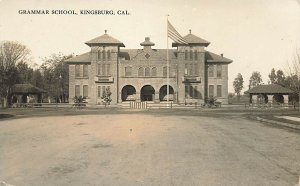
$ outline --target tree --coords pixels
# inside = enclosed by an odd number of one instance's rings
[[[274,68],[272,68],[271,73],[269,75],[270,82],[273,84],[278,84],[284,86],[286,86],[286,78],[284,72],[281,70],[277,70],[277,73]]]
[[[249,80],[249,89],[257,86],[261,84],[262,82],[262,80],[260,72],[256,71],[254,71],[251,76]]]
[[[1,83],[0,90],[0,97],[2,104],[3,102],[2,106],[6,107],[7,106],[7,102],[9,95],[10,95],[12,86],[18,81],[18,70],[17,65],[22,63],[23,64],[27,64],[30,60],[30,51],[26,46],[14,41],[4,41],[0,43],[0,85]]]
[[[289,87],[291,89],[297,92],[298,96],[293,96],[295,97],[293,99],[297,100],[296,99],[296,97],[298,97],[299,104],[300,106],[300,52],[296,52],[292,61],[291,60],[291,64],[288,64],[288,68],[287,72],[288,76],[286,78],[286,83]]]
[[[243,85],[244,81],[242,76],[239,72],[233,82],[233,84],[234,90],[237,95],[238,99],[240,99],[240,95],[242,88],[243,90]]]
[[[60,100],[63,102],[67,101],[69,93],[69,70],[68,66],[64,61],[72,57],[72,55],[64,55],[60,53],[58,54],[53,54],[49,57],[47,57],[43,59],[43,63],[40,67],[40,71],[42,71],[43,80],[43,84],[41,88],[45,89],[48,93],[46,94],[51,97],[55,97],[56,100]]]
[[[103,102],[105,105],[105,107],[110,104],[111,100],[112,101],[111,97],[110,97],[112,93],[111,92],[109,88],[106,88],[104,92],[103,90],[103,94],[101,98],[102,100],[103,98]]]
[[[268,75],[270,80],[271,84],[274,84],[276,81],[276,73],[274,68],[272,68],[271,73]]]

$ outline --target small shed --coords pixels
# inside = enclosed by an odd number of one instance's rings
[[[255,87],[254,87],[247,91],[250,95],[250,102],[254,104],[262,103],[264,103],[262,102],[271,104],[275,103],[282,104],[288,104],[288,98],[290,94],[294,93],[294,91],[277,84],[269,84],[267,85],[259,85]]]
[[[41,103],[42,99],[42,94],[45,93],[46,93],[46,91],[31,84],[16,84],[12,86],[11,101],[12,104],[17,103]]]

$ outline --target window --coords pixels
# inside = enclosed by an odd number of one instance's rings
[[[214,77],[214,66],[213,65],[209,65],[208,68],[208,77]]]
[[[104,76],[106,75],[105,71],[106,73],[105,64],[102,64],[101,69],[102,70],[101,75]]]
[[[147,67],[145,69],[145,76],[148,77],[150,76],[150,69],[151,68]]]
[[[220,78],[222,77],[222,66],[221,65],[217,65],[217,77]]]
[[[165,67],[167,66],[163,67],[163,77],[167,77],[168,73],[167,75],[167,67]]]
[[[110,64],[107,64],[106,67],[106,75],[108,76],[112,75],[110,73]]]
[[[83,77],[88,77],[88,65],[83,65]]]
[[[101,51],[99,49],[98,54],[98,60],[101,60]]]
[[[188,64],[185,64],[185,68],[184,73],[186,75],[188,75]]]
[[[194,59],[197,60],[198,60],[198,52],[196,50],[194,53]]]
[[[209,85],[209,97],[213,97],[214,95],[214,85]]]
[[[185,98],[189,98],[189,86],[186,85],[185,88]]]
[[[131,76],[132,74],[132,67],[125,67],[125,76]]]
[[[102,59],[105,60],[106,60],[106,51],[104,49],[102,52]]]
[[[198,98],[198,86],[195,86],[194,89],[194,98]]]
[[[192,75],[193,73],[193,64],[189,64],[189,66],[188,75]]]
[[[222,85],[217,85],[217,97],[222,97]]]
[[[101,64],[97,64],[97,74],[100,75],[101,75]]]
[[[185,60],[188,60],[188,52],[189,51],[185,50]]]
[[[194,75],[198,75],[198,64],[194,64]]]
[[[80,65],[75,65],[75,77],[80,77]]]
[[[87,98],[88,96],[88,85],[83,85],[83,97]]]
[[[138,76],[142,77],[143,75],[144,77],[144,71],[143,67],[140,67],[138,70]]]
[[[107,52],[107,59],[110,60],[111,58],[111,53],[109,49]]]
[[[190,60],[193,60],[193,52],[194,51],[190,50]]]
[[[79,97],[80,95],[80,85],[75,85],[75,96]]]
[[[153,67],[151,73],[152,77],[156,77],[157,75],[157,68],[155,67]]]
[[[190,84],[189,89],[189,96],[192,98],[194,98],[194,93],[193,88]]]
[[[97,93],[99,99],[102,95],[101,94],[101,86],[98,86],[98,90]]]

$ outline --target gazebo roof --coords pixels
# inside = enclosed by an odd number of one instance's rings
[[[291,90],[280,85],[276,84],[269,84],[267,85],[259,85],[255,87],[254,87],[247,91],[248,93],[253,94],[267,94],[265,93],[272,94],[290,94],[295,92]]]
[[[48,92],[42,89],[32,85],[33,84],[16,84],[14,85],[13,85],[12,89],[12,93],[19,94],[25,94],[23,93],[34,94],[44,93]]]

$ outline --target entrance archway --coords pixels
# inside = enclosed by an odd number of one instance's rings
[[[160,101],[167,101],[167,85],[165,85],[161,87],[159,91],[159,97]],[[173,101],[174,99],[174,91],[173,87],[169,85],[169,101]]]
[[[154,100],[155,92],[154,88],[150,85],[146,85],[142,87],[141,92],[141,101],[152,101]]]
[[[131,85],[127,85],[123,87],[122,90],[122,101],[132,101],[136,100],[136,89]]]

